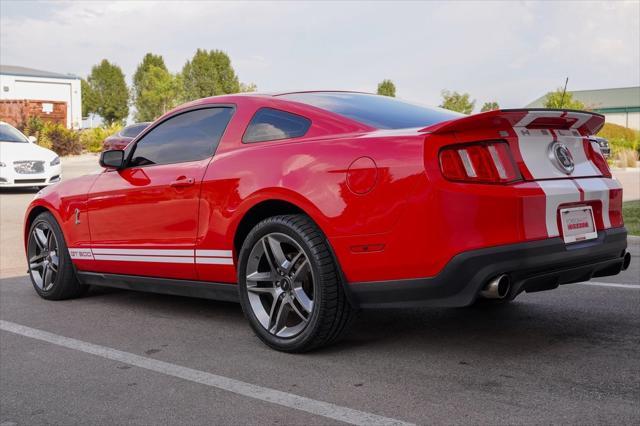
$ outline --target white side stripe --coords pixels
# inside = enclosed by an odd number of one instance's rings
[[[194,257],[181,257],[159,256],[141,256],[137,255],[133,256],[121,255],[99,255],[94,255],[95,260],[119,261],[134,262],[142,262],[165,263],[173,263],[194,264]]]
[[[233,259],[231,258],[215,258],[197,257],[196,259],[196,263],[199,264],[208,264],[229,265],[233,265]]]
[[[194,256],[194,250],[175,250],[171,249],[167,250],[163,249],[122,249],[118,248],[114,249],[108,248],[93,248],[92,250],[94,254],[134,255],[164,256]]]
[[[234,263],[231,250],[204,250],[182,249],[139,249],[117,248],[69,248],[70,258],[77,260],[87,260],[108,261],[131,262],[172,263],[189,264],[233,265]]]
[[[205,257],[232,257],[232,251],[230,250],[196,250],[195,253],[196,256]]]

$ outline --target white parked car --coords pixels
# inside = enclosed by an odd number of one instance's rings
[[[60,181],[62,174],[62,170],[59,157],[52,151],[37,145],[34,137],[27,137],[21,132],[7,123],[0,121],[0,187],[43,187]]]

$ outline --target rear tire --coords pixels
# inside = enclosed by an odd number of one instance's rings
[[[49,300],[60,300],[78,297],[84,294],[89,286],[82,285],[78,280],[61,229],[52,214],[48,212],[43,212],[37,216],[31,225],[27,245],[27,259],[29,274],[35,290],[42,298]]]
[[[304,215],[296,214],[267,218],[256,225],[245,239],[239,254],[238,277],[240,299],[243,310],[253,330],[264,343],[277,350],[288,352],[305,352],[334,342],[345,332],[353,317],[353,310],[344,293],[337,266],[324,235],[311,219]]]

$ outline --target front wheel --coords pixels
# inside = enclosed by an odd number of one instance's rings
[[[81,296],[88,288],[78,282],[61,229],[53,216],[48,212],[43,212],[35,218],[30,228],[27,246],[27,257],[29,274],[33,285],[37,293],[44,299],[55,300],[66,299]]]
[[[245,314],[258,337],[271,347],[281,351],[294,352],[304,352],[333,342],[345,331],[353,315],[352,309],[347,300],[339,278],[338,269],[324,236],[314,222],[304,215],[274,216],[264,220],[254,227],[245,240],[239,256],[238,279],[241,303]]]

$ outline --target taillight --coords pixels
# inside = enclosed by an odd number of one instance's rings
[[[439,154],[441,170],[444,177],[450,180],[483,183],[508,183],[522,179],[510,151],[508,144],[503,142],[482,142],[478,143],[451,146],[443,148]]]
[[[603,176],[610,178],[612,177],[608,164],[601,152],[598,143],[594,141],[586,141],[585,144],[588,157],[595,165],[599,170]]]

